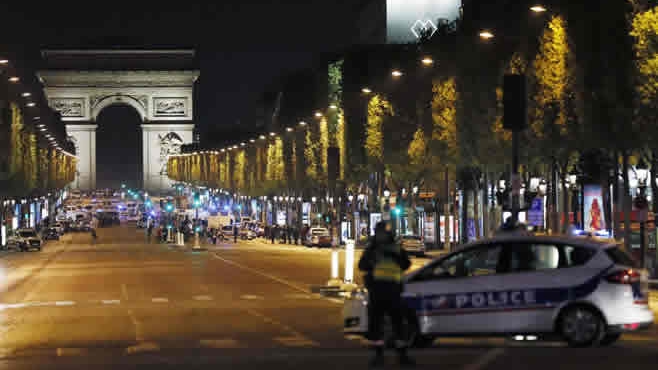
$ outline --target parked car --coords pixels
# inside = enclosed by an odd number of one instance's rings
[[[403,235],[400,239],[401,246],[410,254],[419,255],[425,255],[425,244],[420,236],[410,235]]]
[[[456,251],[437,259],[404,277],[404,292],[402,296],[403,323],[409,343],[421,346],[431,344],[434,338],[444,336],[474,336],[481,334],[533,338],[558,336],[574,347],[607,346],[615,342],[625,333],[647,329],[653,324],[654,316],[650,306],[648,274],[614,241],[586,238],[520,235],[509,234],[481,240],[461,247]],[[343,312],[344,333],[351,335],[368,335],[368,290],[358,289],[346,296]]]
[[[239,232],[240,238],[244,240],[253,240],[255,237],[256,239],[256,234],[254,231],[247,228],[241,228]]]
[[[28,228],[22,228],[24,229],[19,229],[12,235],[8,238],[7,243],[7,248],[13,248],[17,249],[21,251],[27,251],[32,248],[40,250],[42,249],[42,240],[34,229]]]
[[[224,237],[229,239],[233,238],[233,230],[234,226],[230,225],[227,225],[222,227],[221,232]]]
[[[43,231],[42,236],[43,240],[59,240],[60,236],[60,232],[54,227],[50,227],[48,228],[47,228]]]
[[[305,245],[311,247],[315,246],[320,247],[332,247],[331,237],[328,230],[325,228],[311,228],[308,233],[306,237]]]
[[[63,223],[57,222],[53,224],[48,227],[55,230],[59,235],[63,235],[65,231],[65,226]]]

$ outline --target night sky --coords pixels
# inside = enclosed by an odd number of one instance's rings
[[[100,2],[54,1],[37,2],[25,1],[13,1],[0,3],[0,49],[10,49],[32,57],[37,64],[39,48],[164,47],[191,47],[197,49],[201,73],[197,94],[196,121],[202,131],[226,127],[228,132],[247,113],[261,92],[281,75],[309,64],[319,52],[334,51],[349,45],[355,30],[356,9],[362,0],[302,1],[263,1],[229,0],[195,2],[191,1],[134,1],[113,0]],[[124,175],[100,166],[107,158],[108,164],[115,159],[104,157],[103,151],[98,148],[99,176],[123,176],[133,177],[137,174]],[[131,121],[130,112],[112,112],[107,119]],[[117,125],[116,130],[125,130],[124,135],[132,131],[131,126]],[[126,170],[141,163],[141,158],[135,158],[134,164],[125,166]],[[134,135],[138,135],[138,128],[134,128]],[[243,125],[252,124],[242,120]]]

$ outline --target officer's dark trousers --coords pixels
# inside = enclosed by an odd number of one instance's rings
[[[403,308],[401,298],[402,287],[400,283],[374,281],[368,285],[369,305],[368,311],[369,315],[369,339],[372,341],[379,341],[384,339],[384,319],[387,315],[391,320],[394,337],[396,341],[396,347],[404,347],[403,343],[404,335],[402,322]]]

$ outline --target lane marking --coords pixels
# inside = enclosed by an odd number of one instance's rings
[[[488,351],[483,355],[479,357],[476,361],[466,365],[463,369],[466,370],[479,370],[483,369],[490,364],[506,351],[502,348],[495,348]]]
[[[300,343],[304,342],[304,346],[319,346],[318,344],[293,328],[274,319],[251,309],[244,310],[251,315],[259,318],[268,324],[272,324],[281,328],[281,329],[290,335],[286,337],[277,337],[280,338],[288,338],[284,340],[291,342]]]
[[[76,302],[72,301],[56,301],[55,304],[55,306],[71,306],[76,304]]]
[[[241,348],[243,347],[237,340],[233,339],[203,339],[199,341],[199,346],[207,348]]]
[[[243,295],[239,298],[246,300],[264,300],[264,297],[256,295]]]
[[[167,303],[169,302],[168,298],[160,297],[156,297],[151,299],[152,303]]]
[[[127,354],[134,354],[148,352],[156,352],[160,351],[160,348],[158,344],[153,342],[143,342],[136,345],[128,347],[125,352]]]
[[[102,304],[112,305],[116,305],[120,304],[120,300],[116,299],[114,300],[101,300]]]
[[[280,283],[298,291],[305,293],[309,293],[309,290],[289,281],[253,268],[241,264],[221,257],[216,254],[212,255],[217,259],[225,263],[242,269],[267,278]]]
[[[121,286],[122,296],[124,300],[128,300],[128,295],[127,288],[126,284],[121,284]]]
[[[140,342],[144,340],[143,330],[141,322],[136,318],[132,309],[128,309],[127,312],[129,317],[135,328],[135,337],[136,341]]]
[[[275,341],[286,346],[293,347],[317,347],[318,345],[317,343],[304,337],[275,337],[274,340]]]
[[[57,348],[56,350],[56,354],[58,357],[75,356],[80,356],[85,354],[88,353],[88,349],[84,348]]]
[[[198,296],[194,296],[193,299],[199,301],[212,301],[213,299],[213,297],[208,295],[196,295]]]

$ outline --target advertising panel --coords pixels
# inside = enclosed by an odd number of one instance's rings
[[[427,243],[433,244],[436,240],[435,217],[435,213],[425,213],[424,230],[424,242]]]
[[[450,216],[449,221],[450,219],[450,223],[452,226],[450,236],[450,241],[452,242],[456,242],[459,230],[458,229],[458,224],[459,223],[455,222],[454,216]],[[440,218],[441,240],[442,243],[446,241],[446,235],[448,231],[446,228],[445,216],[441,215]]]
[[[602,189],[600,185],[584,185],[584,230],[590,232],[600,231],[606,229],[606,225],[603,207],[604,203],[603,202]]]
[[[460,0],[386,0],[386,19],[387,43],[408,43],[418,41],[421,35],[427,32],[432,33],[436,31],[438,25],[442,22],[451,22],[455,20],[459,17]]]
[[[370,216],[370,235],[373,236],[374,236],[376,224],[382,220],[382,214],[380,213],[371,213]]]

